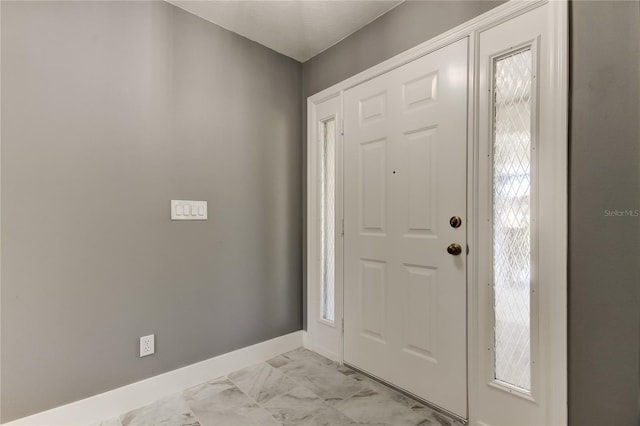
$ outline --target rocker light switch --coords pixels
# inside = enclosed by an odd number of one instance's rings
[[[171,220],[208,220],[207,202],[205,201],[172,200],[171,201]]]

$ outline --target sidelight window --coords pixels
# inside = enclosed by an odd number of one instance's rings
[[[320,261],[321,297],[321,319],[332,322],[335,320],[335,232],[336,213],[335,202],[336,180],[335,149],[336,121],[334,117],[320,123],[320,184],[321,216],[320,225],[321,257]]]
[[[532,79],[533,61],[531,48],[526,48],[495,59],[493,71],[493,272],[495,368],[495,379],[527,391],[531,389],[531,341],[532,217],[531,213],[532,175]]]

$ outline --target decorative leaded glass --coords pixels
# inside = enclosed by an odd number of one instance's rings
[[[335,119],[332,118],[320,124],[321,162],[320,166],[321,192],[320,196],[321,204],[321,263],[320,267],[321,275],[321,318],[333,322],[335,318]]]
[[[530,198],[531,180],[532,57],[531,49],[526,49],[500,58],[494,61],[493,194],[493,250],[495,333],[495,378],[499,380],[529,391],[531,386],[530,313],[531,247]]]

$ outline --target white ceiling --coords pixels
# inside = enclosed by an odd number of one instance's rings
[[[301,62],[306,61],[356,31],[402,2],[403,0],[332,0],[327,1],[305,0],[167,0],[168,2],[227,29]]]

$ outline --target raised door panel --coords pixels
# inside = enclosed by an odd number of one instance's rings
[[[369,234],[384,234],[386,227],[387,193],[386,177],[387,163],[387,143],[385,139],[360,143],[360,160],[361,202],[360,214],[361,232]]]
[[[437,363],[437,322],[438,312],[437,295],[438,291],[437,270],[429,267],[412,265],[404,265],[404,275],[403,279],[405,302],[403,331],[404,343],[403,351],[412,356],[418,357],[432,363]]]
[[[437,127],[432,128],[422,129],[404,134],[401,145],[405,164],[404,172],[406,181],[406,186],[403,191],[405,199],[401,206],[405,207],[406,211],[402,212],[403,232],[406,237],[422,237],[436,235],[436,214],[437,210],[436,183],[437,179],[436,170],[437,153],[435,143]]]
[[[380,343],[385,344],[387,302],[386,304],[387,283],[386,264],[385,262],[369,260],[362,260],[361,267],[360,301],[362,317],[361,322],[361,335]]]

